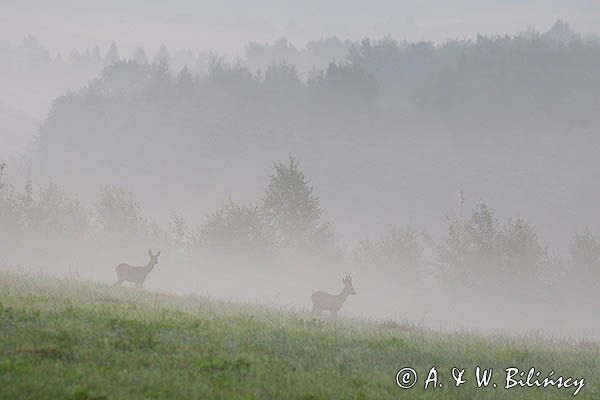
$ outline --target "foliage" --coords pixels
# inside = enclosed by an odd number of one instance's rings
[[[546,252],[539,240],[535,229],[528,223],[520,218],[510,218],[505,224],[502,234],[502,241],[503,251],[502,260],[506,268],[506,273],[510,275],[512,279],[518,282],[522,281],[528,284],[534,281],[539,268],[546,262]]]
[[[267,247],[270,241],[258,207],[254,206],[241,206],[236,204],[231,201],[228,201],[212,214],[208,216],[200,231],[200,235],[201,241],[209,246],[216,247],[220,247],[240,250],[240,248],[253,248],[263,249]]]
[[[140,206],[134,197],[132,192],[119,188],[106,187],[102,190],[96,213],[97,219],[100,226],[103,230],[110,234],[117,235],[134,235],[140,233],[144,228],[146,222],[142,214]]]
[[[353,254],[359,264],[367,266],[383,276],[392,273],[409,281],[417,279],[425,263],[417,231],[410,227],[392,230],[376,242],[362,241],[353,252],[344,253],[337,247],[333,227],[321,219],[322,213],[319,200],[295,157],[290,156],[287,162],[276,162],[260,205],[247,206],[228,201],[208,217],[200,227],[189,226],[181,216],[175,215],[166,230],[146,219],[132,192],[122,189],[104,188],[93,212],[81,205],[77,199],[66,195],[54,185],[38,189],[28,177],[22,190],[18,191],[3,182],[4,167],[0,167],[0,184],[4,185],[0,193],[0,248],[4,264],[62,268],[86,259],[86,268],[94,269],[89,260],[103,266],[115,260],[102,260],[98,253],[123,255],[144,253],[148,247],[157,247],[184,263],[199,259],[216,249],[244,257],[252,253],[270,257],[259,262],[276,267],[305,268],[291,260],[310,261],[311,268],[338,268],[346,255]],[[462,288],[503,290],[508,287],[526,293],[535,288],[553,288],[560,279],[556,277],[567,272],[567,263],[557,254],[550,255],[542,245],[534,227],[521,217],[510,218],[500,221],[492,209],[481,202],[468,217],[449,217],[445,242],[435,248],[437,260],[447,267],[445,277]],[[600,239],[588,229],[574,237],[570,247],[571,272],[580,287],[587,287],[598,279],[600,268]]]
[[[135,61],[120,61],[104,68],[101,74],[101,85],[105,87],[111,94],[128,95],[132,95],[141,91],[147,85],[150,78],[151,67],[146,64],[140,64]]]
[[[2,263],[20,262],[20,264],[29,265],[41,259],[44,264],[53,263],[64,257],[63,262],[69,259],[72,243],[83,242],[89,237],[89,219],[86,211],[77,200],[69,197],[52,184],[35,192],[32,181],[27,177],[22,193],[16,192],[11,188],[0,194],[0,251],[3,255]]]
[[[418,271],[422,262],[423,250],[421,246],[417,232],[410,226],[393,229],[389,232],[381,239],[374,243],[367,240],[359,243],[356,255],[359,263],[364,264],[371,265],[376,268],[381,269],[383,273],[391,273],[395,276],[411,279],[416,279]]]
[[[594,284],[597,288],[600,277],[600,237],[592,232],[588,227],[581,232],[577,234],[570,245],[570,256],[573,269],[572,273],[580,282],[584,282],[588,284]]]
[[[147,221],[132,193],[121,189],[104,188],[94,211],[80,204],[79,199],[67,195],[56,186],[51,184],[45,187],[36,187],[28,176],[22,190],[18,191],[8,185],[0,194],[0,243],[1,262],[3,266],[18,265],[24,268],[42,269],[55,272],[81,268],[92,273],[97,265],[106,271],[106,265],[115,261],[104,259],[105,253],[110,258],[112,254],[128,255],[132,252],[143,254],[149,246],[156,245],[168,250],[169,241],[166,234],[157,226]]]
[[[331,92],[338,93],[342,96],[352,96],[375,97],[377,94],[377,86],[374,78],[357,64],[353,64],[331,63],[323,73],[315,75],[310,82],[311,84],[320,83],[324,92]]]
[[[266,188],[261,207],[261,212],[268,227],[278,242],[282,244],[296,244],[305,243],[310,236],[318,230],[318,223],[322,213],[319,200],[313,192],[313,188],[300,169],[298,160],[291,155],[287,163],[279,162],[274,163],[274,171]]]
[[[389,37],[378,41],[364,40],[350,49],[348,60],[376,78],[385,100],[392,109],[396,109],[392,101],[403,108],[406,100],[414,107],[441,117],[448,124],[460,123],[479,124],[492,120],[497,124],[507,121],[533,121],[545,117],[560,125],[568,121],[576,121],[591,92],[596,91],[600,82],[593,70],[593,66],[600,58],[600,47],[597,43],[574,38],[566,43],[538,33],[528,35],[487,37],[479,35],[475,41],[450,41],[439,45],[429,42],[406,43],[396,41]],[[590,71],[590,75],[582,75],[582,71]]]
[[[479,203],[468,218],[454,217],[448,218],[448,234],[445,245],[438,247],[438,254],[440,260],[453,268],[459,282],[468,286],[486,284],[492,284],[499,287],[505,282],[512,281],[515,285],[528,284],[534,282],[539,269],[544,261],[545,251],[540,243],[534,228],[521,218],[510,218],[501,225],[493,210],[483,203]]]

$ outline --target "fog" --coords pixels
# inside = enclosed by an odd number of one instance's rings
[[[480,34],[515,34],[529,25],[541,31],[559,18],[566,19],[585,33],[595,32],[600,6],[588,0],[563,1],[543,0],[509,1],[486,0],[482,1],[467,0],[381,1],[371,6],[359,1],[344,2],[290,1],[285,3],[269,0],[254,1],[250,7],[245,1],[235,0],[212,2],[178,0],[167,2],[131,1],[127,2],[90,0],[75,2],[64,0],[49,2],[38,0],[5,0],[0,4],[3,39],[15,42],[30,34],[43,38],[53,51],[60,51],[66,54],[73,48],[87,47],[92,43],[107,46],[116,39],[129,52],[140,45],[155,50],[164,42],[175,48],[189,48],[195,51],[218,50],[231,56],[242,55],[247,41],[269,42],[278,37],[285,37],[300,45],[320,37],[337,36],[357,41],[365,37],[379,37],[390,34],[400,39],[445,41],[449,38],[462,39]]]
[[[342,315],[396,321],[438,329],[521,334],[533,332],[560,337],[600,338],[600,321],[594,311],[600,297],[599,149],[600,37],[596,36],[599,7],[590,1],[557,2],[435,1],[382,2],[368,7],[363,3],[257,2],[251,7],[233,0],[210,6],[183,0],[167,4],[138,2],[2,2],[0,12],[0,268],[114,283],[117,264],[146,265],[148,249],[161,250],[159,263],[144,282],[147,289],[264,303],[278,307],[310,310],[312,291],[340,292],[344,275],[351,274],[357,294],[345,302]]]

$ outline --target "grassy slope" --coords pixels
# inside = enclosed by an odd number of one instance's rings
[[[560,374],[586,378],[587,384],[577,398],[600,398],[600,350],[597,344],[552,342],[534,338],[510,339],[501,337],[487,338],[466,334],[445,334],[415,329],[403,329],[399,325],[347,320],[317,320],[302,312],[284,312],[248,305],[217,302],[209,299],[163,295],[130,289],[114,289],[101,285],[86,284],[0,273],[0,399],[122,399],[163,398],[186,399],[389,399],[408,398],[447,399],[533,398],[564,399],[572,397],[572,389],[475,389],[472,381],[458,388],[453,388],[449,370],[452,366],[494,368],[498,372],[511,365],[527,369],[534,366],[546,373],[553,368]],[[395,373],[402,366],[412,366],[423,376],[431,365],[438,367],[445,388],[424,392],[421,381],[415,388],[403,392],[395,384]],[[494,379],[502,387],[503,375]]]

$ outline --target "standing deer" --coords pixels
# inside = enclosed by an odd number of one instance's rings
[[[357,295],[352,285],[352,277],[349,275],[342,279],[344,286],[340,294],[336,295],[329,294],[322,291],[313,292],[311,299],[313,304],[312,313],[315,314],[319,314],[323,311],[326,310],[330,312],[332,316],[336,317],[339,311],[349,295]]]
[[[153,255],[152,250],[148,250],[148,255],[150,256],[150,260],[146,266],[134,266],[124,263],[118,265],[115,269],[118,280],[113,286],[119,286],[126,281],[131,282],[136,284],[136,287],[141,288],[145,280],[148,275],[158,263],[158,258],[161,252],[160,251]]]

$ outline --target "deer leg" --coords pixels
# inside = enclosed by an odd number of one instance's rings
[[[123,282],[122,280],[118,278],[118,280],[111,286],[114,287],[121,286]]]

